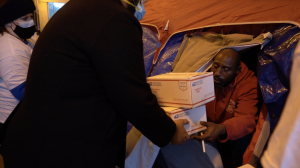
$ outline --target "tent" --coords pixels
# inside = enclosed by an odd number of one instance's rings
[[[283,1],[279,0],[247,0],[243,1],[233,0],[227,0],[223,1],[217,0],[208,0],[200,2],[196,0],[183,1],[173,0],[164,0],[160,1],[156,0],[151,0],[144,5],[147,12],[143,20],[140,21],[142,25],[147,25],[155,27],[159,33],[159,41],[163,47],[165,43],[169,38],[171,36],[179,32],[207,27],[211,27],[225,25],[237,25],[255,23],[259,24],[272,23],[291,23],[299,26],[300,20],[298,9],[299,5],[299,1],[295,0],[287,0]]]
[[[251,34],[255,36],[268,31],[274,33],[273,40],[262,51],[256,50],[250,50],[257,55],[250,65],[255,65],[254,70],[257,74],[262,94],[264,100],[258,118],[257,127],[255,131],[250,144],[244,155],[244,164],[249,163],[256,167],[259,159],[267,143],[268,139],[279,119],[289,91],[289,78],[292,61],[292,54],[295,48],[297,42],[300,38],[300,14],[298,10],[300,2],[295,0],[288,0],[284,1],[278,0],[246,0],[242,1],[234,0],[224,0],[226,1],[215,0],[195,1],[197,0],[183,1],[172,0],[164,1],[152,0],[145,3],[146,14],[143,20],[140,21],[144,32],[143,38],[144,44],[144,53],[146,73],[148,76],[155,75],[172,71],[172,64],[182,42],[184,35],[196,32],[212,32],[226,34],[240,33],[247,34]],[[246,61],[251,62],[251,59]]]

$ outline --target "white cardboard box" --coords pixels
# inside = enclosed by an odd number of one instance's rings
[[[182,119],[187,119],[189,122],[189,124],[184,125],[184,126],[186,130],[189,135],[199,132],[206,129],[206,127],[201,125],[200,122],[201,121],[207,121],[206,110],[205,106],[206,105],[191,109],[183,109],[172,107],[162,107],[165,111],[168,116],[173,120]]]
[[[185,108],[194,108],[205,104],[215,99],[214,87],[213,74],[212,72],[206,72],[200,73],[194,72],[196,73],[169,73],[146,78],[152,91],[156,96],[159,104],[162,106],[167,106]]]

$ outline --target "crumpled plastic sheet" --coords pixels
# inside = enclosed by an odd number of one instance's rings
[[[265,46],[262,52],[259,52],[258,57],[258,79],[261,91],[269,112],[270,118],[271,134],[278,122],[286,101],[290,88],[289,89],[290,83],[290,75],[294,50],[300,38],[300,27],[293,25],[285,24],[282,25],[271,34],[273,34],[273,38],[269,44]]]
[[[179,33],[174,35],[169,39],[169,40],[163,49],[158,57],[157,63],[155,65],[151,74],[151,76],[153,76],[170,72],[172,71],[172,67],[174,60],[181,45],[184,37],[185,33]]]
[[[158,33],[153,31],[146,26],[142,26],[143,34],[142,41],[143,39],[143,48],[144,62],[146,74],[146,77],[149,73],[149,71],[152,65],[152,63],[157,47],[159,42],[158,41]]]

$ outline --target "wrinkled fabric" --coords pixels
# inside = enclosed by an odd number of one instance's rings
[[[182,1],[174,0],[163,1],[161,0],[152,0],[145,4],[145,6],[147,13],[141,22],[154,25],[159,29],[161,36],[161,43],[164,45],[169,36],[177,32],[180,32],[197,28],[207,27],[211,25],[218,26],[223,24],[238,23],[253,22],[276,21],[293,21],[300,24],[299,9],[299,0],[259,0],[261,1],[245,0],[241,1],[237,0],[224,1],[216,0],[201,1],[201,3],[197,0]],[[167,32],[167,34],[164,28],[169,20],[169,26]]]
[[[158,154],[160,150],[160,148],[154,144],[138,130],[134,127],[133,127],[129,133],[126,138],[126,150],[125,159],[126,157],[125,164],[125,168],[152,168],[153,165]]]
[[[161,148],[161,151],[164,159],[167,166],[163,167],[164,168],[223,168],[222,160],[220,155],[217,149],[210,144],[209,143],[205,143],[205,148],[206,152],[205,153],[203,152],[202,143],[201,141],[191,139],[186,142],[179,146],[180,145],[174,145],[170,144],[163,148]]]
[[[23,85],[26,81],[28,70],[29,62],[31,57],[32,49],[30,46],[25,44],[20,40],[7,33],[2,34],[4,35],[0,35],[0,123],[4,123],[13,110],[17,105],[22,97],[23,97],[24,91],[25,86]]]
[[[171,72],[172,70],[172,68],[173,62],[176,56],[184,38],[185,33],[178,33],[171,37],[171,38],[161,52],[158,58],[158,60],[154,67],[152,72],[151,75],[152,76],[158,75]]]
[[[288,95],[290,89],[289,86],[290,75],[292,62],[292,58],[297,42],[300,38],[300,31],[299,27],[292,25],[285,24],[276,29],[273,33],[273,38],[270,43],[266,45],[262,52],[259,52],[258,57],[258,78],[262,94],[267,107],[270,114],[271,133],[272,133],[280,117]]]
[[[240,34],[220,35],[222,34],[210,33],[203,32],[201,33],[195,33],[191,36],[185,35],[184,39],[178,53],[177,54],[173,64],[173,72],[195,72],[200,67],[213,58],[221,48],[229,46],[233,46],[242,43],[248,42],[254,39],[252,35]]]
[[[270,134],[270,125],[268,111],[266,106],[264,102],[261,107],[259,116],[254,133],[253,134],[251,141],[248,146],[243,156],[243,164],[247,164],[248,163],[254,166],[254,165],[258,164],[257,163],[258,158],[260,158],[264,149],[265,144],[266,144]]]
[[[145,66],[146,76],[148,75],[149,71],[151,68],[153,59],[158,45],[158,33],[154,31],[147,26],[142,26],[143,32],[143,38],[142,36],[143,44],[143,48],[144,62]]]
[[[152,168],[153,164],[156,160],[161,168],[192,168],[196,167],[211,168],[223,168],[222,160],[218,150],[209,143],[205,143],[205,147],[206,153],[203,153],[202,142],[197,140],[190,140],[180,146],[170,144],[163,148],[160,148],[154,144],[148,139],[140,132],[134,127],[129,133],[126,138],[126,153],[125,168]],[[161,150],[162,155],[161,156],[157,153]],[[167,164],[165,165],[159,164],[159,163],[164,162]]]

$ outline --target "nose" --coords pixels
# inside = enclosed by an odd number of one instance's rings
[[[221,68],[219,68],[215,70],[214,75],[215,76],[221,76]]]

